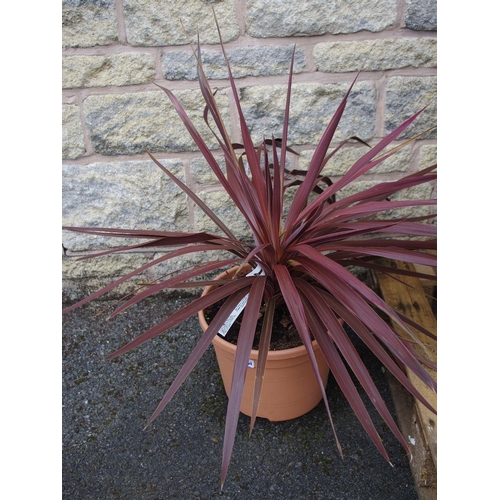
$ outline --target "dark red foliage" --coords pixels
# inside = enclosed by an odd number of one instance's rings
[[[351,87],[337,109],[316,148],[307,172],[286,172],[287,140],[292,81],[292,58],[281,139],[270,138],[255,146],[240,106],[239,97],[228,61],[229,80],[239,115],[243,144],[232,145],[200,61],[198,65],[199,84],[206,104],[204,117],[218,141],[225,159],[226,175],[221,169],[214,156],[173,93],[162,87],[215,175],[245,219],[253,235],[253,242],[240,241],[219,217],[188,188],[150,154],[153,161],[209,216],[221,234],[181,233],[101,228],[64,228],[91,234],[145,239],[146,243],[104,251],[101,255],[142,247],[176,247],[172,251],[125,276],[64,311],[68,311],[98,297],[150,267],[186,254],[202,251],[231,253],[235,258],[206,262],[141,290],[118,307],[114,315],[142,299],[167,288],[201,286],[191,280],[229,266],[249,264],[253,267],[260,266],[265,274],[235,280],[207,281],[203,284],[217,284],[216,288],[141,335],[108,357],[113,358],[143,343],[219,300],[226,299],[150,419],[148,425],[162,410],[182,384],[239,301],[248,294],[248,300],[241,322],[232,387],[228,405],[222,465],[222,484],[226,477],[233,446],[248,355],[253,343],[258,312],[263,310],[265,315],[257,371],[253,424],[260,394],[259,384],[264,368],[275,304],[284,301],[292,314],[293,322],[308,352],[312,354],[311,335],[317,340],[335,378],[367,433],[385,458],[389,458],[351,378],[351,370],[389,427],[409,453],[408,447],[356,350],[337,320],[341,317],[405,387],[424,404],[429,405],[411,383],[399,364],[406,366],[431,388],[436,389],[435,383],[421,364],[409,343],[403,342],[392,326],[382,319],[383,314],[411,335],[409,320],[389,307],[379,296],[348,270],[349,266],[364,266],[368,269],[381,269],[375,260],[381,257],[434,266],[437,258],[425,250],[436,250],[436,226],[428,223],[431,217],[388,217],[390,210],[436,204],[435,200],[392,199],[396,192],[436,180],[435,166],[342,198],[337,193],[391,156],[399,147],[387,151],[388,146],[417,118],[421,111],[409,118],[356,161],[348,171],[334,182],[321,175],[326,163],[343,145],[328,154],[331,141],[346,105]],[[299,186],[285,218],[284,213],[284,192],[291,185]],[[393,268],[382,268],[386,273],[395,274],[401,271]],[[310,357],[317,373],[315,357]],[[333,422],[324,397],[332,428]],[[247,163],[250,174],[246,172],[243,159]],[[312,193],[317,194],[313,201],[309,201]],[[197,61],[201,60],[198,46]]]

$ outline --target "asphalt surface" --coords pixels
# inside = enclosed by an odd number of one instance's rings
[[[105,304],[90,304],[63,316],[63,498],[74,500],[210,499],[273,500],[305,499],[360,500],[418,500],[407,457],[399,443],[378,415],[364,393],[360,391],[391,459],[393,468],[382,457],[364,431],[332,378],[328,382],[327,393],[337,433],[344,451],[344,458],[339,457],[323,403],[303,417],[287,422],[274,423],[259,418],[253,434],[248,438],[249,418],[241,414],[232,460],[224,490],[220,495],[220,474],[226,405],[227,401],[212,346],[204,355],[193,372],[163,412],[147,430],[142,429],[202,333],[195,317],[129,353],[108,362],[103,358],[188,302],[190,298],[158,296],[145,301],[112,320],[106,320],[106,314],[98,314]],[[368,351],[359,349],[381,393],[394,413],[387,380],[379,363]]]

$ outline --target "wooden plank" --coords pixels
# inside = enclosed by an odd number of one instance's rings
[[[437,275],[437,271],[436,267],[426,266],[418,264],[413,264],[416,271],[421,273],[426,274],[433,276],[433,279],[420,279],[420,282],[425,293],[429,296],[433,296],[435,291],[436,285]],[[436,251],[429,250],[428,253],[436,254]]]
[[[436,277],[437,275],[437,268],[433,266],[425,266],[421,264],[413,264],[414,267],[417,272],[421,272],[423,273],[430,274]],[[437,252],[434,250],[427,250],[427,253],[434,255],[437,255]]]
[[[419,500],[437,500],[437,474],[436,467],[428,446],[424,437],[413,396],[388,372],[387,377],[400,429],[404,437],[407,436],[411,444],[412,459],[409,464],[413,477]]]
[[[434,334],[437,334],[437,325],[436,320],[419,279],[405,276],[397,276],[398,281],[382,273],[377,272],[376,277],[381,295],[392,308],[408,317]],[[437,416],[419,402],[415,401],[418,416],[423,434],[435,465],[437,464]],[[418,331],[413,330],[414,334],[425,345],[425,351],[417,345],[416,350],[433,362],[437,362],[437,349],[436,342]],[[437,395],[430,389],[412,372],[408,370],[408,378],[433,407],[437,409]],[[384,261],[382,264],[409,270],[416,270],[412,264],[389,261]],[[399,326],[393,325],[396,331],[406,338],[411,339]],[[436,381],[438,375],[433,369],[425,368]]]

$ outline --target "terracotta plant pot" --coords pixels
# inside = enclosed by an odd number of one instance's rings
[[[257,416],[274,421],[289,420],[303,415],[313,409],[323,398],[315,376],[311,362],[304,346],[294,348],[269,352],[265,370],[260,401]],[[236,346],[217,335],[213,342],[226,393],[229,397],[236,350]],[[251,416],[254,384],[258,354],[258,350],[251,350],[250,358],[245,380],[243,397],[240,411],[246,415]],[[313,347],[324,387],[326,387],[329,369],[316,341],[313,341]],[[198,315],[200,324],[204,332],[209,327],[205,319],[204,311],[200,311]],[[233,276],[238,268],[235,267],[218,276],[218,278]],[[251,267],[243,268],[243,275],[249,272]],[[204,290],[203,295],[207,294],[212,287],[208,287]]]

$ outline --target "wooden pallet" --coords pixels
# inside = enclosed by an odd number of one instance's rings
[[[413,474],[420,500],[430,500],[436,498],[437,477],[437,416],[416,400],[390,375],[389,380],[399,422],[403,434],[410,440],[413,457],[411,464]],[[433,301],[429,299],[428,295],[434,295],[436,288],[435,282],[404,276],[397,275],[398,281],[383,273],[376,272],[372,274],[374,285],[378,292],[389,305],[433,333],[437,334],[437,325]],[[417,350],[433,362],[437,362],[437,349],[436,342],[414,329],[415,336],[425,345],[425,351],[417,345]],[[437,409],[437,398],[435,393],[410,371],[407,371],[408,377],[414,385],[433,407]],[[435,269],[421,266],[414,266],[410,264],[385,260],[381,263],[395,267],[435,275]],[[393,324],[394,328],[405,338],[409,338],[407,334],[397,326]],[[433,378],[437,381],[437,374],[434,370],[426,368]]]

